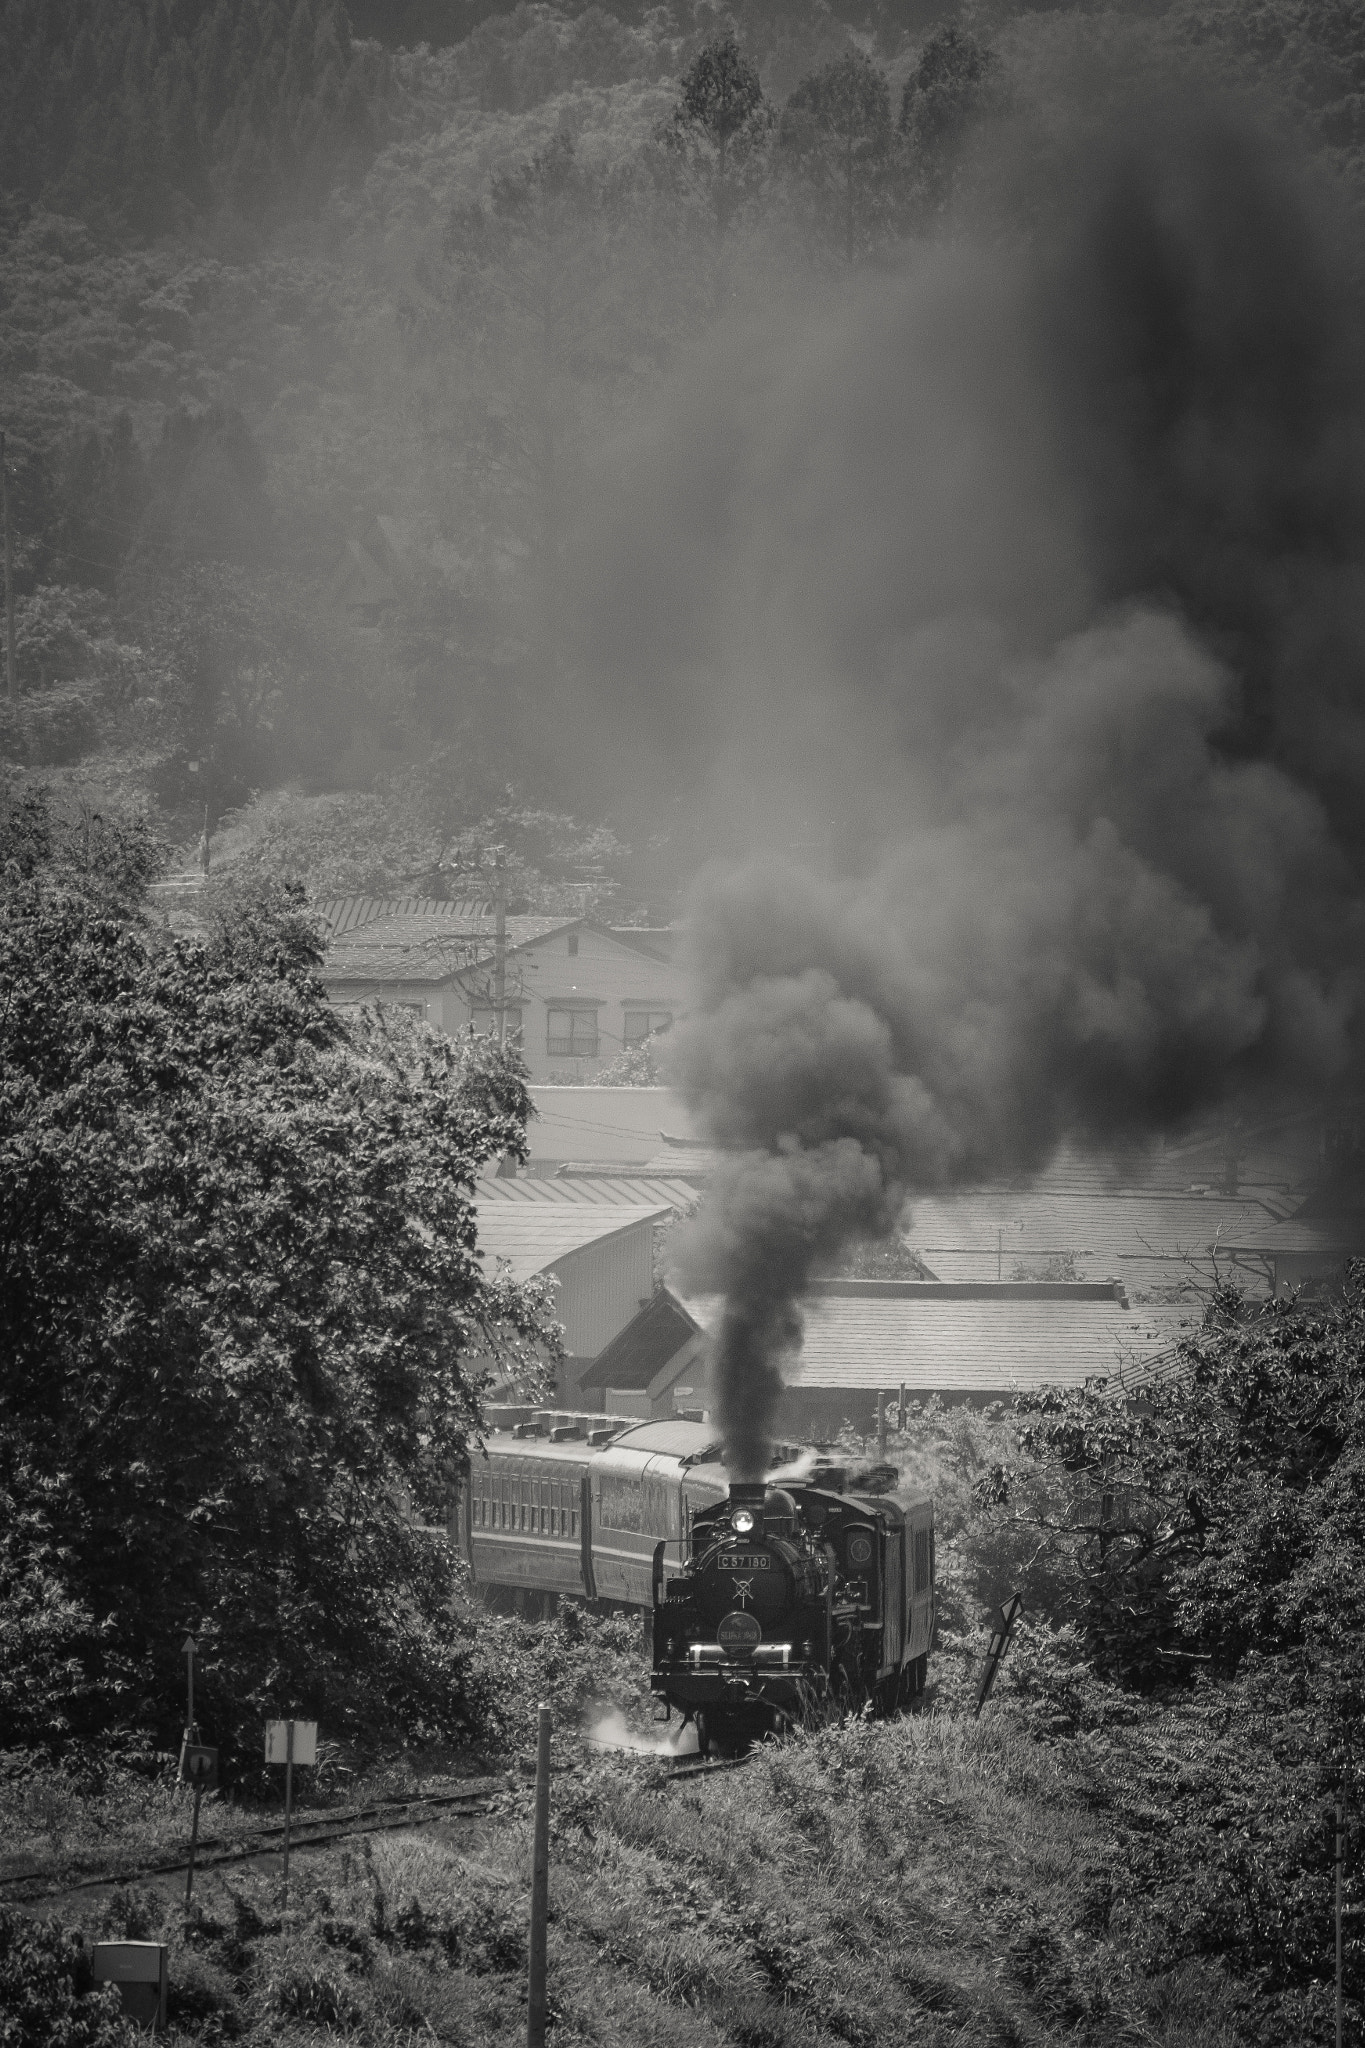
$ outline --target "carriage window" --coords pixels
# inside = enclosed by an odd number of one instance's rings
[[[579,1509],[575,1501],[570,1510],[570,1535],[576,1538],[579,1534]]]
[[[926,1590],[929,1582],[929,1532],[924,1529],[917,1529],[914,1535],[914,1590],[917,1595]]]

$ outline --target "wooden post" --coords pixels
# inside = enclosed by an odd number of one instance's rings
[[[5,434],[0,430],[0,505],[3,515],[4,571],[4,589],[6,624],[6,688],[8,701],[13,704],[15,690],[15,643],[13,581],[13,552],[8,483],[8,474],[5,456]]]
[[[1335,2036],[1336,2048],[1343,2048],[1343,1953],[1342,1930],[1342,1887],[1344,1852],[1343,1806],[1339,1798],[1335,1805],[1334,1820],[1335,1908]]]
[[[547,2016],[546,1987],[546,1945],[548,1894],[550,1760],[551,1712],[548,1705],[540,1704],[538,1718],[538,1739],[534,1815],[530,1941],[529,1946],[527,2048],[545,2048]]]
[[[289,1877],[290,1841],[292,1810],[292,1781],[294,1746],[294,1722],[292,1718],[287,1722],[286,1749],[286,1804],[283,1855],[283,1882],[284,1902],[287,1906]]]
[[[907,1383],[900,1383],[899,1394],[898,1425],[898,1433],[904,1433],[906,1427]]]
[[[495,899],[495,959],[494,974],[495,1012],[498,1042],[504,1045],[506,1040],[506,972],[507,938],[506,928],[507,902],[506,874],[502,854],[499,850],[494,877]]]
[[[879,1458],[885,1459],[887,1448],[886,1402],[885,1391],[880,1391],[877,1397],[877,1436]]]
[[[187,1912],[191,1902],[195,1867],[202,1787],[201,1779],[196,1775],[194,1787],[194,1797],[191,1840],[189,1852],[185,1898],[185,1905]]]

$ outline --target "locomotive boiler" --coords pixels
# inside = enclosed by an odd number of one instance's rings
[[[656,1719],[680,1716],[696,1724],[699,1750],[727,1752],[763,1735],[870,1704],[884,1713],[912,1700],[924,1684],[934,1621],[933,1515],[929,1499],[904,1507],[888,1497],[772,1481],[730,1484],[727,1498],[698,1512],[691,1523],[683,1569],[666,1576],[666,1542],[654,1551],[653,1674]]]

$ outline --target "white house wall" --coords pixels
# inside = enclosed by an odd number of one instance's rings
[[[524,1053],[534,1082],[564,1075],[586,1079],[623,1050],[626,1008],[667,1009],[676,1019],[684,1003],[684,978],[674,963],[654,959],[604,933],[581,927],[576,933],[553,933],[508,955],[508,1000],[521,999]],[[558,1001],[594,1006],[599,1024],[597,1057],[577,1057],[548,1051],[548,1012]],[[469,1010],[464,1005],[457,1030],[468,1020]],[[578,953],[569,953],[570,939],[577,939]]]

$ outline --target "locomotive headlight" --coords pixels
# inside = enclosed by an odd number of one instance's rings
[[[732,1527],[736,1534],[747,1535],[751,1533],[755,1525],[755,1516],[753,1511],[745,1506],[735,1509],[731,1517]]]

